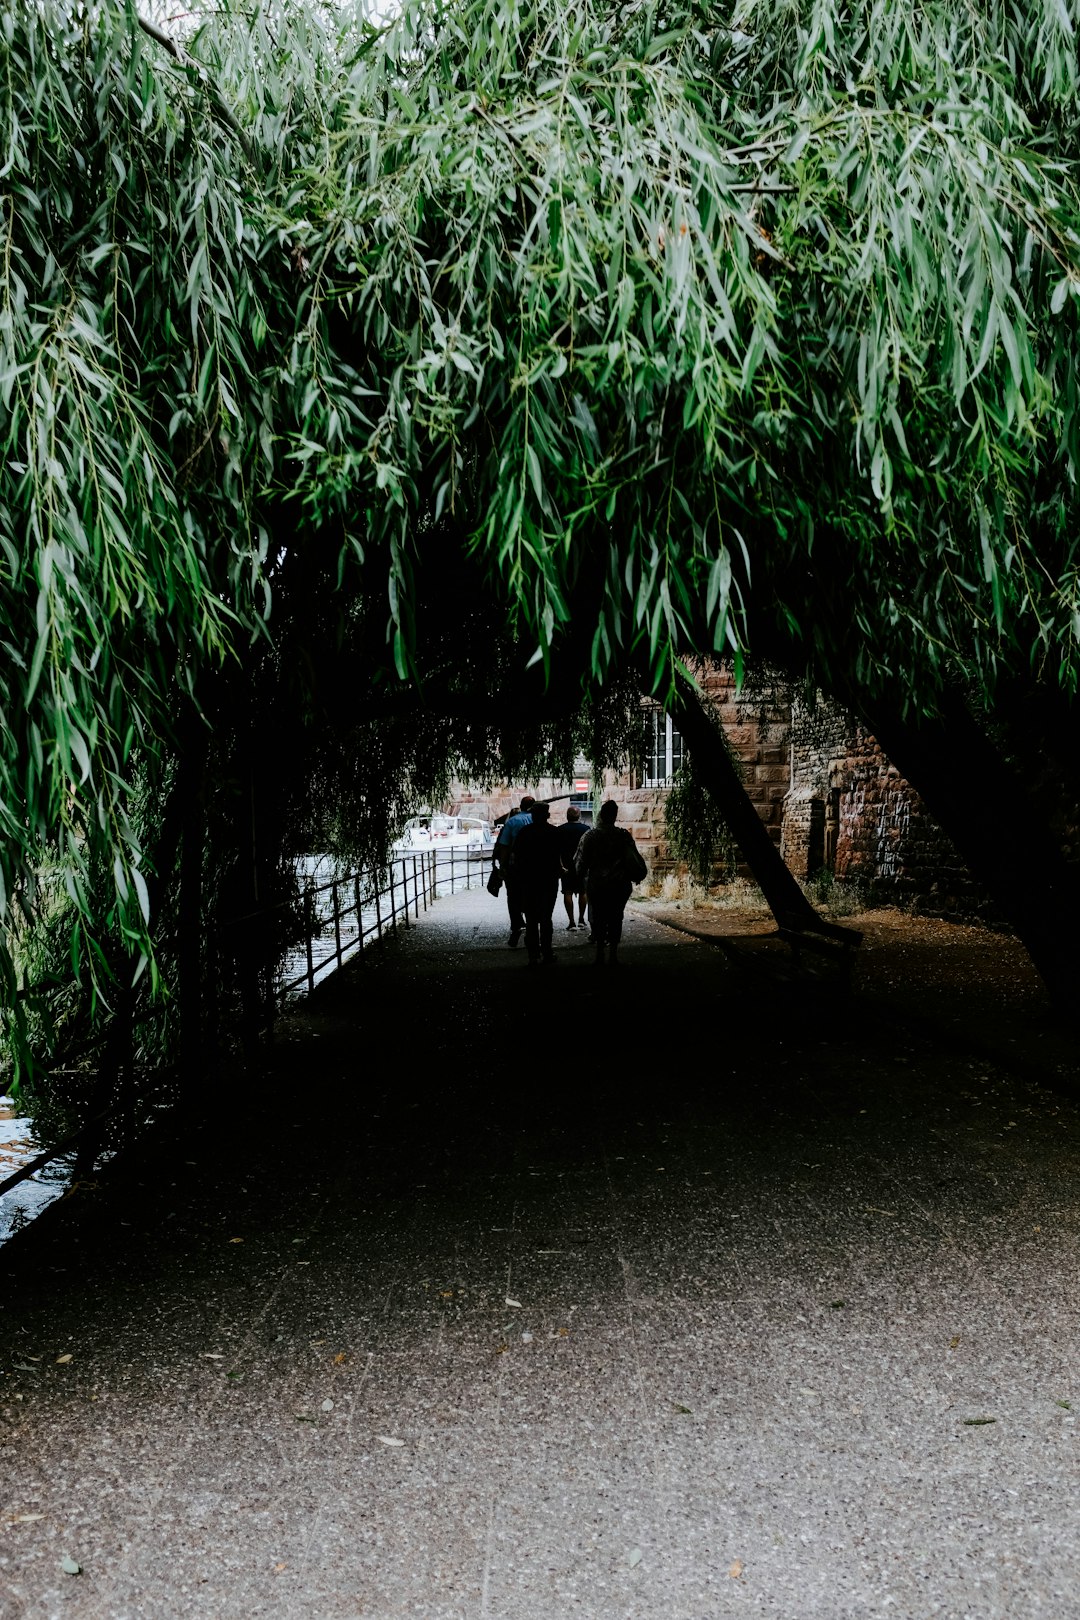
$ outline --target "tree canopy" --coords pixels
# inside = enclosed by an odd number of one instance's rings
[[[172,39],[118,0],[27,0],[0,16],[0,500],[0,915],[9,921],[0,973],[17,1009],[19,932],[63,912],[75,977],[108,997],[123,957],[154,975],[175,858],[163,812],[197,728],[210,732],[220,861],[236,833],[237,761],[274,742],[298,762],[274,843],[328,784],[385,835],[375,776],[349,770],[356,739],[383,711],[430,712],[430,726],[380,733],[383,782],[435,781],[456,756],[477,768],[554,745],[539,697],[545,678],[566,751],[581,691],[618,679],[642,653],[658,690],[688,652],[772,656],[845,694],[893,692],[915,714],[956,681],[989,698],[1004,668],[1074,694],[1080,662],[1077,526],[1080,270],[1080,1],[736,0],[728,4],[407,0],[390,23],[312,2],[220,7]],[[439,723],[447,673],[479,660],[469,600],[498,667],[538,722],[524,742],[513,728]],[[608,731],[625,736],[623,691]]]
[[[388,495],[365,539],[406,557],[418,514],[447,503],[460,510],[542,650],[582,602],[580,548],[604,577],[592,664],[601,675],[625,644],[646,635],[657,680],[679,644],[744,652],[756,618],[773,618],[828,664],[850,660],[853,631],[860,684],[901,681],[919,703],[956,667],[990,686],[998,659],[1021,655],[1075,687],[1078,247],[1076,18],[1060,5],[787,4],[544,8],[481,4],[407,9],[381,46],[382,103],[353,102],[336,134],[346,176],[368,167],[362,204],[350,187],[329,197],[308,252],[349,285],[359,327],[358,370],[372,390],[376,485]],[[818,602],[842,605],[842,636],[830,631]],[[407,627],[408,575],[394,567],[401,622]]]

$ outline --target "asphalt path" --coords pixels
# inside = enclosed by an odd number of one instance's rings
[[[558,963],[531,971],[506,942],[503,907],[481,891],[440,902],[410,930],[336,976],[281,1027],[262,1074],[206,1077],[202,1123],[64,1201],[0,1251],[0,1616],[89,1620],[444,1620],[762,1620],[1080,1617],[1077,1418],[1080,1408],[1080,1117],[1073,1102],[1019,1069],[849,990],[840,978],[741,970],[737,956],[633,914],[620,968],[595,967],[585,937],[557,929]]]

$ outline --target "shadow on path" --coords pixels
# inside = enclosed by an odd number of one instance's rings
[[[1066,1616],[1080,1612],[1074,1412],[1080,1409],[1080,1119],[1068,1100],[827,983],[758,983],[716,950],[635,916],[620,970],[594,969],[584,936],[563,935],[558,966],[531,973],[505,943],[501,908],[481,892],[439,904],[418,927],[339,975],[284,1024],[251,1100],[207,1098],[208,1118],[180,1144],[69,1200],[0,1257],[1,1614],[86,1620],[459,1617],[463,1620],[727,1620],[727,1616]]]

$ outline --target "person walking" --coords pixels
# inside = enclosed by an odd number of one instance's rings
[[[605,945],[609,950],[609,964],[614,967],[618,962],[618,947],[621,940],[624,910],[634,884],[646,875],[647,869],[630,832],[615,826],[619,808],[615,801],[609,800],[600,807],[598,824],[581,839],[575,861],[576,873],[588,890],[590,916],[596,947],[596,965],[603,964]]]
[[[510,930],[508,944],[510,948],[517,948],[524,926],[524,920],[514,868],[514,845],[522,829],[531,823],[531,813],[535,803],[533,796],[527,794],[522,797],[519,810],[507,818],[501,830],[493,852],[493,864],[500,871],[505,888]]]
[[[555,960],[552,945],[552,916],[559,888],[561,865],[557,830],[549,824],[549,805],[540,803],[533,805],[530,825],[523,827],[517,835],[513,848],[514,877],[524,915],[526,942],[530,967],[552,964]]]
[[[567,808],[565,823],[555,829],[558,838],[561,866],[561,888],[568,921],[568,931],[585,927],[586,891],[577,876],[574,863],[578,845],[589,829],[580,821],[580,811],[574,804]],[[575,924],[575,894],[578,894],[578,919]]]

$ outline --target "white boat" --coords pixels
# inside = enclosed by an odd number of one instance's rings
[[[470,854],[481,855],[491,850],[496,840],[489,821],[476,817],[431,813],[415,816],[407,822],[401,837],[391,846],[395,854],[414,854],[433,850],[437,851],[463,850]]]

